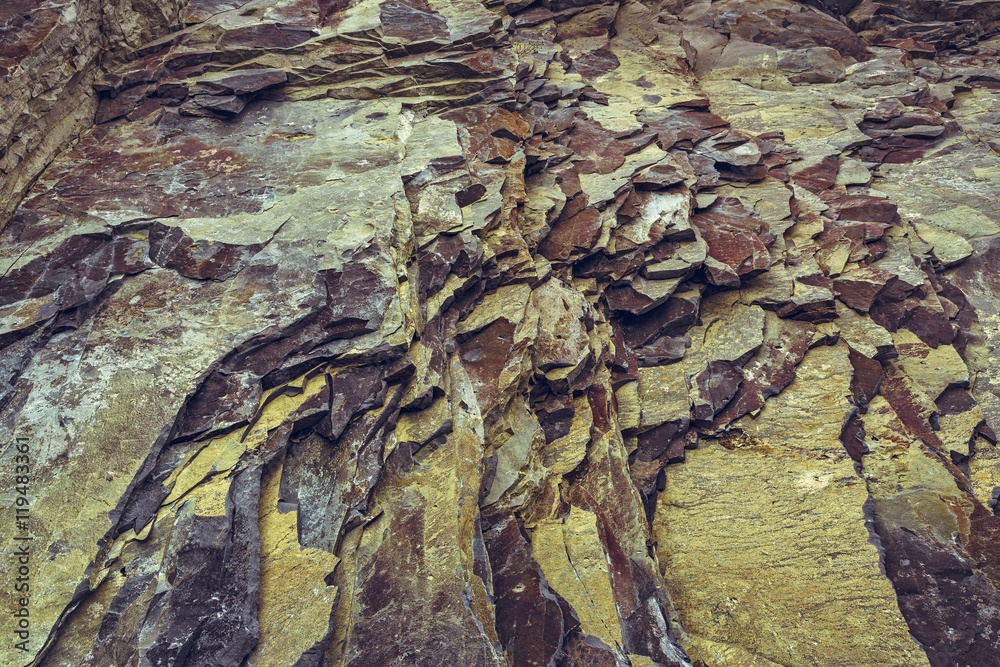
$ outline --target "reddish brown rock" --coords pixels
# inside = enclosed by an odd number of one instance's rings
[[[617,321],[613,320],[611,324],[615,354],[612,360],[612,387],[616,390],[624,383],[638,380],[638,364],[635,356],[631,349],[625,342],[621,326]]]
[[[269,23],[265,23],[237,28],[226,32],[217,43],[219,49],[239,49],[243,48],[261,50],[290,48],[309,40],[314,36],[312,31],[292,26],[287,27]]]
[[[872,398],[878,394],[885,375],[882,365],[878,360],[872,359],[859,352],[852,347],[850,351],[850,360],[852,368],[851,391],[852,403],[862,409],[866,409]]]
[[[572,129],[557,141],[573,150],[575,154],[591,160],[597,173],[606,174],[613,172],[623,164],[626,148],[621,142],[616,139],[614,133],[607,131],[596,121],[578,118],[572,123]]]
[[[508,363],[509,358],[513,350],[514,334],[517,324],[504,319],[498,319],[486,328],[466,339],[460,344],[459,349],[464,367],[473,380],[477,398],[484,412],[494,408],[499,392],[498,379]]]
[[[777,320],[767,319],[764,342],[759,352],[742,366],[743,379],[734,398],[716,415],[711,427],[714,432],[747,414],[756,412],[764,406],[768,398],[779,394],[795,379],[795,369],[802,360],[810,346],[815,330],[814,325],[785,319]]]
[[[482,260],[482,250],[465,235],[441,235],[418,253],[419,277],[418,281],[420,297],[424,299],[438,292],[444,285],[450,273],[462,278],[468,277],[480,269]]]
[[[114,98],[102,98],[95,119],[95,123],[103,123],[126,115],[133,111],[146,97],[152,89],[151,85],[145,84],[124,90]]]
[[[439,40],[444,41],[448,39],[448,32],[447,21],[436,11],[431,8],[426,1],[419,0],[389,0],[380,4],[381,20],[386,36],[403,38],[410,42],[421,42],[433,40]]]
[[[237,96],[233,95],[224,95],[220,96],[212,95],[195,95],[186,102],[181,105],[181,113],[187,115],[193,115],[198,116],[203,114],[198,111],[201,109],[211,112],[221,112],[224,114],[237,114],[242,111],[246,104],[244,100]]]
[[[710,422],[718,412],[723,409],[736,394],[744,377],[741,368],[732,362],[720,361],[712,361],[704,371],[692,379],[692,388],[694,396],[694,402],[692,408],[692,419],[699,422]]]
[[[949,387],[937,397],[935,402],[942,416],[952,415],[967,411],[975,407],[978,404],[965,388],[957,387]]]
[[[931,44],[915,40],[911,37],[895,40],[888,40],[885,45],[904,50],[916,59],[932,59],[936,53],[936,48]]]
[[[680,278],[657,280],[650,280],[640,276],[635,276],[628,284],[610,287],[605,290],[605,298],[608,305],[612,310],[622,311],[635,315],[641,315],[665,303],[680,283]]]
[[[183,18],[186,23],[195,23],[200,22],[219,12],[235,9],[241,6],[239,0],[191,0],[186,6],[183,14]]]
[[[867,313],[878,295],[888,286],[892,285],[897,279],[893,274],[879,269],[869,268],[860,268],[841,275],[838,279],[833,281],[833,288],[838,298],[844,303],[858,312]]]
[[[790,300],[779,305],[775,312],[781,317],[801,321],[817,323],[823,323],[832,321],[837,318],[833,292],[830,288],[830,279],[820,274],[796,278],[792,284],[792,294]]]
[[[616,667],[617,663],[614,654],[594,640],[589,643],[583,635],[578,632],[573,634],[567,639],[565,663],[568,667]]]
[[[950,344],[955,338],[957,331],[945,313],[937,309],[928,307],[923,304],[910,311],[909,315],[898,325],[916,334],[924,342],[930,346],[935,348],[943,344]]]
[[[447,113],[443,117],[456,122],[459,127],[459,136],[468,155],[487,163],[508,163],[518,149],[518,143],[528,136],[531,126],[520,116],[504,109],[496,107],[469,107]]]
[[[829,202],[830,210],[827,212],[837,219],[846,220],[854,220],[870,222],[892,223],[896,217],[897,211],[896,204],[888,199],[866,195],[843,195]]]
[[[864,0],[848,16],[848,24],[872,43],[898,44],[900,39],[928,43],[935,48],[956,48],[972,44],[985,34],[994,34],[997,30],[997,20],[994,2],[983,3],[975,2],[943,6],[938,3],[918,3],[914,5],[897,0]]]
[[[694,173],[686,169],[684,164],[679,162],[673,162],[669,164],[658,164],[643,171],[632,181],[637,189],[661,189],[685,180]]]
[[[603,253],[596,253],[582,260],[574,265],[574,276],[584,278],[609,278],[613,281],[617,281],[628,275],[633,275],[644,265],[645,259],[641,247],[637,249],[623,253],[611,258]]]
[[[870,452],[864,441],[865,437],[864,424],[861,418],[856,413],[852,413],[848,418],[841,433],[840,439],[844,447],[851,459],[857,463],[862,463],[864,454]]]
[[[716,163],[712,158],[698,154],[687,155],[687,159],[692,168],[693,172],[697,179],[696,184],[696,190],[705,189],[714,186],[718,183],[720,176],[718,169],[716,169]]]
[[[795,49],[813,47],[823,47],[832,48],[844,56],[848,56],[860,61],[866,58],[867,50],[863,41],[842,23],[823,13],[810,8],[801,11],[801,6],[791,3],[780,3],[769,12],[759,12],[742,3],[727,2],[711,8],[712,19],[718,20],[718,25],[732,37],[740,37],[746,40],[786,49]]]
[[[597,209],[588,207],[569,217],[556,222],[554,227],[539,245],[539,252],[549,260],[565,260],[575,253],[581,252],[591,248],[601,229],[601,214]]]
[[[623,342],[631,348],[636,349],[644,346],[660,337],[682,332],[695,322],[699,311],[700,293],[695,291],[672,295],[665,304],[651,310],[639,317],[625,316],[618,320],[623,331]]]
[[[269,87],[285,83],[288,79],[287,73],[283,70],[272,68],[265,68],[230,72],[223,75],[201,80],[197,84],[192,90],[192,94],[207,93],[225,95],[242,95],[257,92]]]
[[[504,649],[514,664],[546,664],[561,652],[565,637],[575,625],[567,604],[549,588],[540,569],[531,554],[531,547],[515,517],[509,514],[493,518],[493,526],[484,536],[493,572],[492,580],[497,617],[497,630]]]
[[[976,575],[976,565],[993,567],[993,556],[973,560],[958,550],[927,543],[911,532],[882,518],[876,508],[875,526],[886,554],[886,572],[900,596],[900,606],[916,639],[926,648],[933,664],[996,664],[995,644],[986,634],[978,609],[995,606],[1000,600],[997,590],[982,577]],[[980,505],[973,516],[981,516],[981,528],[976,531],[975,543],[992,542],[998,530],[996,520]],[[984,622],[991,630],[996,622],[991,620]],[[941,605],[942,599],[955,601],[948,605]]]
[[[698,143],[695,149],[695,153],[706,156],[719,163],[723,163],[735,167],[746,167],[760,164],[762,158],[759,146],[746,134],[730,130],[713,136]]]
[[[666,463],[673,463],[682,461],[686,434],[689,424],[688,420],[677,422],[668,422],[638,435],[638,448],[635,453],[640,461],[649,461],[658,460],[667,452]]]
[[[691,222],[700,232],[709,247],[708,254],[716,262],[711,265],[706,262],[705,269],[709,282],[718,285],[731,286],[740,284],[740,279],[752,277],[770,269],[770,259],[766,247],[775,239],[766,222],[760,220],[756,213],[747,210],[738,199],[724,197],[716,200],[709,208],[699,212],[691,217]]]
[[[836,181],[839,168],[839,160],[835,157],[830,156],[825,158],[815,165],[792,173],[792,178],[796,184],[800,185],[817,194],[833,186]]]
[[[877,103],[874,108],[864,114],[864,120],[869,121],[879,121],[883,122],[888,121],[901,115],[905,109],[905,105],[897,98],[888,98]]]
[[[692,343],[688,336],[674,337],[664,336],[644,346],[637,348],[633,351],[639,366],[656,366],[681,360]]]
[[[664,117],[657,117],[648,112],[639,113],[638,119],[650,130],[656,133],[658,138],[657,142],[661,149],[668,150],[678,144],[685,144],[689,147],[717,132],[717,128],[722,128],[726,126],[726,122],[717,115],[704,111],[682,110],[675,110]]]

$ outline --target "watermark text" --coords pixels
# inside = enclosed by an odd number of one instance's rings
[[[30,609],[31,546],[33,537],[30,531],[30,512],[31,508],[30,491],[31,454],[28,438],[18,437],[13,444],[15,448],[15,455],[13,459],[15,491],[14,502],[15,510],[13,531],[6,534],[13,534],[14,546],[9,552],[10,563],[4,565],[14,573],[13,584],[13,592],[14,610],[11,614],[13,622],[12,645],[17,649],[24,652],[29,652],[30,628],[31,624]]]

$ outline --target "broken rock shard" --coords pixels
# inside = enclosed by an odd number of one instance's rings
[[[0,261],[0,556],[12,560],[29,548],[27,571],[0,567],[0,602],[27,619],[0,645],[0,664],[357,667],[468,665],[473,667],[1000,666],[1000,205],[999,2],[855,0],[666,1],[532,0],[182,1],[13,0],[0,13]]]

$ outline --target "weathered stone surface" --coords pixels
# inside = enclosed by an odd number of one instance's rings
[[[915,228],[917,232],[924,241],[931,245],[936,258],[946,267],[954,265],[966,259],[973,253],[973,249],[969,242],[960,235],[940,228],[931,224],[916,223]]]
[[[919,428],[912,426],[912,406],[899,394],[889,400],[878,396],[863,420],[874,451],[864,456],[863,465],[874,504],[875,528],[885,549],[886,572],[898,591],[901,611],[908,619],[914,638],[924,646],[929,658],[936,664],[958,663],[989,664],[997,656],[993,649],[998,619],[992,615],[981,616],[978,610],[991,608],[1000,596],[991,576],[979,574],[996,570],[996,552],[982,550],[995,539],[999,518],[989,514],[968,489],[956,484],[954,474],[947,470],[948,463],[935,455],[935,446],[922,440]],[[961,589],[961,603],[942,607],[940,598],[953,596]]]
[[[846,345],[833,347],[818,347],[807,354],[789,388],[768,402],[757,418],[735,422],[743,435],[730,435],[689,452],[685,464],[667,469],[666,487],[659,497],[654,535],[668,590],[678,603],[681,622],[691,637],[690,655],[708,664],[725,664],[727,657],[770,661],[774,664],[821,662],[834,655],[838,660],[877,665],[928,665],[918,645],[910,638],[891,586],[878,570],[879,551],[870,542],[863,507],[868,495],[863,480],[858,478],[839,440],[840,425],[849,410],[846,374],[830,374],[830,369],[847,364]],[[801,620],[815,615],[814,607],[829,608],[846,623],[856,624],[848,633],[828,633]],[[804,576],[786,577],[790,568]]]
[[[879,293],[898,278],[891,272],[873,268],[859,268],[840,275],[833,283],[835,293],[842,302],[861,313],[868,312]]]
[[[743,277],[750,278],[770,268],[770,258],[766,248],[775,238],[765,222],[755,220],[755,215],[745,209],[739,201],[733,198],[719,198],[706,210],[692,216],[691,221],[708,245],[708,257],[705,261],[706,277],[711,284],[727,287],[738,287]]]
[[[22,603],[16,567],[0,568],[4,665],[486,665],[694,667],[733,665],[995,665],[1000,651],[1000,452],[1000,241],[998,100],[1000,3],[809,0],[659,2],[439,0],[48,2],[16,1],[0,8],[0,267],[0,524],[0,556],[9,564],[30,544],[30,590]],[[30,610],[30,634],[17,638],[18,608]]]
[[[0,229],[5,226],[29,187],[51,161],[92,124],[99,96],[92,86],[103,73],[102,69],[132,58],[131,52],[176,28],[183,3],[173,0],[143,3],[141,11],[130,2],[109,2],[66,0],[49,3],[32,0],[18,0],[5,4],[0,11],[0,91],[4,106],[0,127]]]

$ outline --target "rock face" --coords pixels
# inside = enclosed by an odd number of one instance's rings
[[[0,7],[0,255],[0,558],[0,593],[4,614],[3,665],[403,666],[1000,666],[1000,277],[999,2],[808,1],[368,0],[17,1]]]

